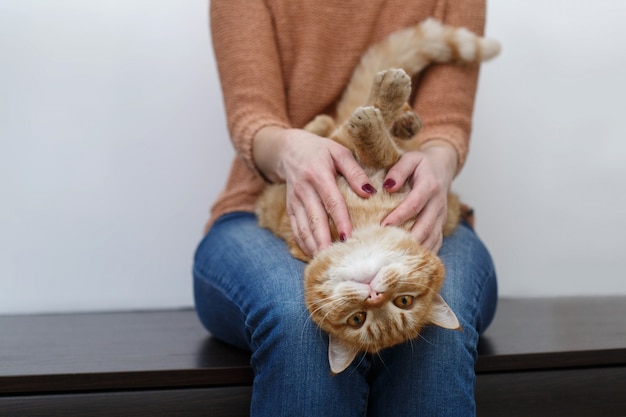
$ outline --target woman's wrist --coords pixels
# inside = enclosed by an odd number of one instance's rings
[[[270,182],[284,182],[284,174],[281,168],[281,152],[284,148],[284,143],[286,139],[286,133],[288,129],[280,126],[271,125],[260,128],[254,136],[252,142],[252,154],[255,165],[261,174]]]
[[[444,173],[447,178],[448,183],[450,184],[457,174],[459,157],[457,151],[452,144],[447,141],[440,139],[436,139],[426,142],[421,146],[420,151],[426,154],[430,157],[431,161],[435,163],[437,169]]]

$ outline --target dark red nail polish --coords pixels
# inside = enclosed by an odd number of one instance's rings
[[[387,189],[394,187],[396,184],[396,183],[393,179],[388,179],[384,182],[383,186],[386,190]]]
[[[341,233],[339,236],[339,238],[341,242],[345,242],[346,238],[346,234],[345,233]]]
[[[371,184],[367,183],[366,184],[362,186],[362,190],[368,193],[369,194],[376,194],[377,191],[376,190]]]

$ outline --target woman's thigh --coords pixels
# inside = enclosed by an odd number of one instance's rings
[[[329,366],[327,337],[310,320],[304,302],[303,276],[304,264],[291,256],[284,242],[266,230],[258,227],[255,215],[248,213],[234,213],[219,218],[197,249],[194,268],[194,284],[196,307],[199,317],[207,329],[218,338],[252,352],[251,364],[255,372],[251,411],[251,415],[364,415],[367,402],[368,386],[361,372],[356,370],[332,377]]]
[[[200,244],[196,252],[194,266],[194,289],[195,303],[199,318],[205,326],[212,334],[225,341],[243,348],[252,349],[252,332],[260,315],[267,314],[266,309],[273,308],[293,309],[304,315],[303,289],[302,282],[304,264],[290,255],[284,242],[265,229],[259,227],[253,213],[238,212],[225,215],[218,219]]]
[[[370,377],[372,390],[370,415],[402,415],[402,411],[409,407],[413,415],[445,416],[471,416],[474,412],[474,385],[475,381],[474,366],[477,355],[478,336],[492,320],[495,310],[497,295],[496,277],[493,263],[487,250],[475,233],[467,226],[461,225],[452,236],[446,238],[439,254],[446,268],[446,276],[441,294],[457,316],[461,324],[461,330],[448,330],[436,327],[425,327],[419,339],[385,350],[373,360]]]

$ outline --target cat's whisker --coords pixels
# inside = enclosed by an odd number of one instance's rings
[[[332,294],[332,295],[325,298],[321,298],[317,300],[311,302],[311,305],[315,305],[323,303],[330,302],[337,300],[342,300],[340,299],[346,298],[341,294]]]
[[[422,340],[432,346],[436,346],[435,344],[431,342],[423,336],[421,332],[418,334],[418,338]]]
[[[417,339],[410,338],[412,339],[408,339],[408,343],[410,344],[412,354],[415,354],[415,340]],[[419,339],[420,335],[418,332],[418,337]]]
[[[428,284],[420,283],[422,282],[417,282],[410,280],[408,280],[404,278],[401,278],[397,280],[397,283],[400,284],[411,285],[424,287],[430,289],[430,287]]]
[[[330,298],[322,299],[310,304],[317,307],[313,309],[309,308],[310,313],[310,317],[315,314],[324,309],[332,310],[336,308],[338,303],[340,305],[350,302],[344,298],[340,296]]]
[[[360,358],[358,362],[355,367],[355,370],[364,362],[366,358],[366,354],[365,353],[361,353],[360,356]],[[359,350],[362,352],[364,351],[364,346],[361,346]]]
[[[318,324],[323,327],[323,324],[334,311],[346,305],[350,304],[350,300],[343,297],[339,295],[335,295],[318,301],[311,304],[317,304],[317,307],[314,309],[309,308],[309,319],[315,322],[314,316],[321,311],[325,311],[325,313],[319,320]]]
[[[385,370],[390,377],[392,377],[392,374],[385,362],[381,354],[381,351],[380,351],[376,353],[376,355],[385,369]]]
[[[403,280],[399,280],[398,283],[404,286],[412,286],[422,288],[429,292],[437,293],[437,291],[425,284]]]
[[[358,348],[359,352],[362,352],[358,355],[360,356],[358,363],[355,366],[353,372],[365,361],[367,355],[366,351],[367,341],[362,339],[364,338],[362,337],[358,346],[360,346]]]
[[[344,294],[333,294],[329,296],[312,302],[311,301],[309,309],[312,307],[317,307],[312,310],[317,311],[325,306],[329,306],[335,303],[343,303],[350,302],[351,296]]]
[[[338,308],[344,306],[342,305],[346,305],[350,304],[350,300],[337,300],[337,301],[333,307],[328,309],[328,310],[325,315],[321,318],[320,323],[321,326],[331,314],[332,313]]]
[[[315,324],[314,320],[312,319],[311,314],[307,311],[309,310],[304,310],[301,314],[298,320],[303,322],[301,334],[301,338],[303,338],[304,333],[306,330],[307,325],[312,325],[316,327]]]
[[[319,336],[320,342],[324,342],[323,334],[323,330],[317,326],[315,324],[312,320],[304,324],[301,333],[301,344],[304,344],[304,334],[307,329],[307,325],[309,325],[313,326],[316,330],[316,332]]]

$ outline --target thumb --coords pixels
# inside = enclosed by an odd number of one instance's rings
[[[367,198],[377,193],[377,191],[371,183],[365,171],[357,162],[348,149],[344,148],[345,152],[341,152],[332,156],[337,170],[346,180],[355,193],[363,198]]]

